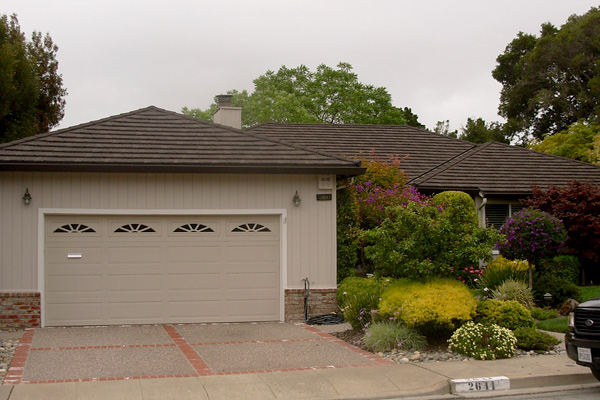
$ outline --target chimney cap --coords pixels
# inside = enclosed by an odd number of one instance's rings
[[[226,95],[217,95],[216,97],[218,106],[223,107],[231,107],[231,100],[233,96],[225,94]]]

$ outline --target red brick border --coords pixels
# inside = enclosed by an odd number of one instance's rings
[[[0,292],[0,328],[22,329],[39,327],[41,322],[40,313],[41,306],[40,303],[40,292]]]

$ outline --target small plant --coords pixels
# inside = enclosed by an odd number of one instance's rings
[[[346,306],[348,301],[357,296],[362,296],[367,294],[371,294],[379,297],[384,290],[393,280],[389,278],[379,278],[373,277],[369,278],[355,277],[348,277],[341,282],[338,286],[337,298],[338,306],[343,310]]]
[[[354,330],[362,330],[367,328],[372,323],[377,312],[377,306],[380,300],[379,294],[366,292],[366,293],[350,295],[346,300],[345,305],[341,310],[346,321],[351,325]]]
[[[574,284],[562,278],[554,276],[550,273],[545,273],[536,278],[536,283],[533,291],[534,299],[538,305],[546,305],[554,307],[559,307],[567,300],[572,298],[580,302],[581,298],[580,289]],[[549,293],[553,296],[548,304],[544,296],[547,293]]]
[[[493,298],[499,300],[512,300],[516,301],[525,307],[530,310],[534,308],[534,302],[533,295],[531,291],[524,282],[512,279],[508,279],[499,286],[493,292],[492,290]]]
[[[537,320],[540,321],[558,318],[559,316],[557,312],[555,310],[538,308],[533,308],[535,309],[530,310],[532,317]]]
[[[456,330],[448,342],[451,350],[460,354],[480,360],[492,360],[502,358],[509,358],[513,356],[515,352],[517,341],[516,337],[510,330],[494,324],[490,325],[478,324],[471,322],[467,322],[463,326]]]
[[[522,305],[514,300],[504,301],[491,299],[479,303],[477,307],[477,315],[474,321],[486,324],[495,324],[508,329],[513,330],[519,327],[530,327],[534,326],[535,322],[529,311]]]
[[[365,347],[369,350],[375,352],[380,352],[389,351],[393,349],[404,350],[421,350],[425,349],[427,345],[427,341],[425,337],[419,334],[416,330],[396,321],[382,321],[374,323],[367,328],[363,340]]]
[[[532,350],[538,352],[544,352],[550,350],[561,342],[558,339],[545,332],[541,332],[539,329],[531,327],[522,327],[514,330],[514,334],[517,339],[517,347],[523,350],[529,351]]]

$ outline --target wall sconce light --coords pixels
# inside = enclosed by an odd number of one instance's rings
[[[32,199],[32,197],[29,192],[27,187],[26,190],[22,198],[24,202],[25,205],[29,205]]]
[[[299,206],[301,202],[301,199],[298,193],[298,191],[296,191],[294,195],[292,200],[294,205],[295,206]]]

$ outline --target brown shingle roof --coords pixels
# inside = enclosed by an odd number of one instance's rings
[[[355,175],[363,171],[358,162],[256,135],[252,133],[202,121],[152,106],[146,108],[61,130],[0,145],[0,170],[55,170],[76,171],[229,172],[285,173],[335,173],[341,175]]]
[[[407,175],[411,178],[421,175],[436,166],[475,146],[473,143],[452,138],[409,126],[399,125],[394,126],[382,125],[291,124],[276,123],[266,123],[252,127],[246,130],[258,135],[305,147],[335,155],[356,158],[373,158],[372,150],[383,160],[387,160],[388,156],[397,156],[401,159],[407,158],[399,164]]]
[[[372,148],[383,160],[388,155],[409,156],[399,165],[409,175],[409,183],[424,191],[460,190],[475,194],[481,192],[492,195],[510,195],[521,196],[530,194],[533,184],[545,188],[551,185],[562,185],[571,180],[600,182],[600,167],[594,165],[495,142],[478,145],[461,140],[447,137],[408,126],[298,124],[265,123],[248,130],[261,136],[272,138],[339,155],[370,157]]]
[[[449,190],[461,190],[476,193],[480,191],[487,195],[511,195],[520,196],[530,194],[532,186],[536,185],[543,189],[547,189],[551,185],[563,185],[572,180],[591,181],[600,184],[600,167],[587,163],[573,160],[496,142],[488,142],[465,152],[444,164],[440,165],[419,177],[414,178],[410,183],[424,190],[432,191]]]

